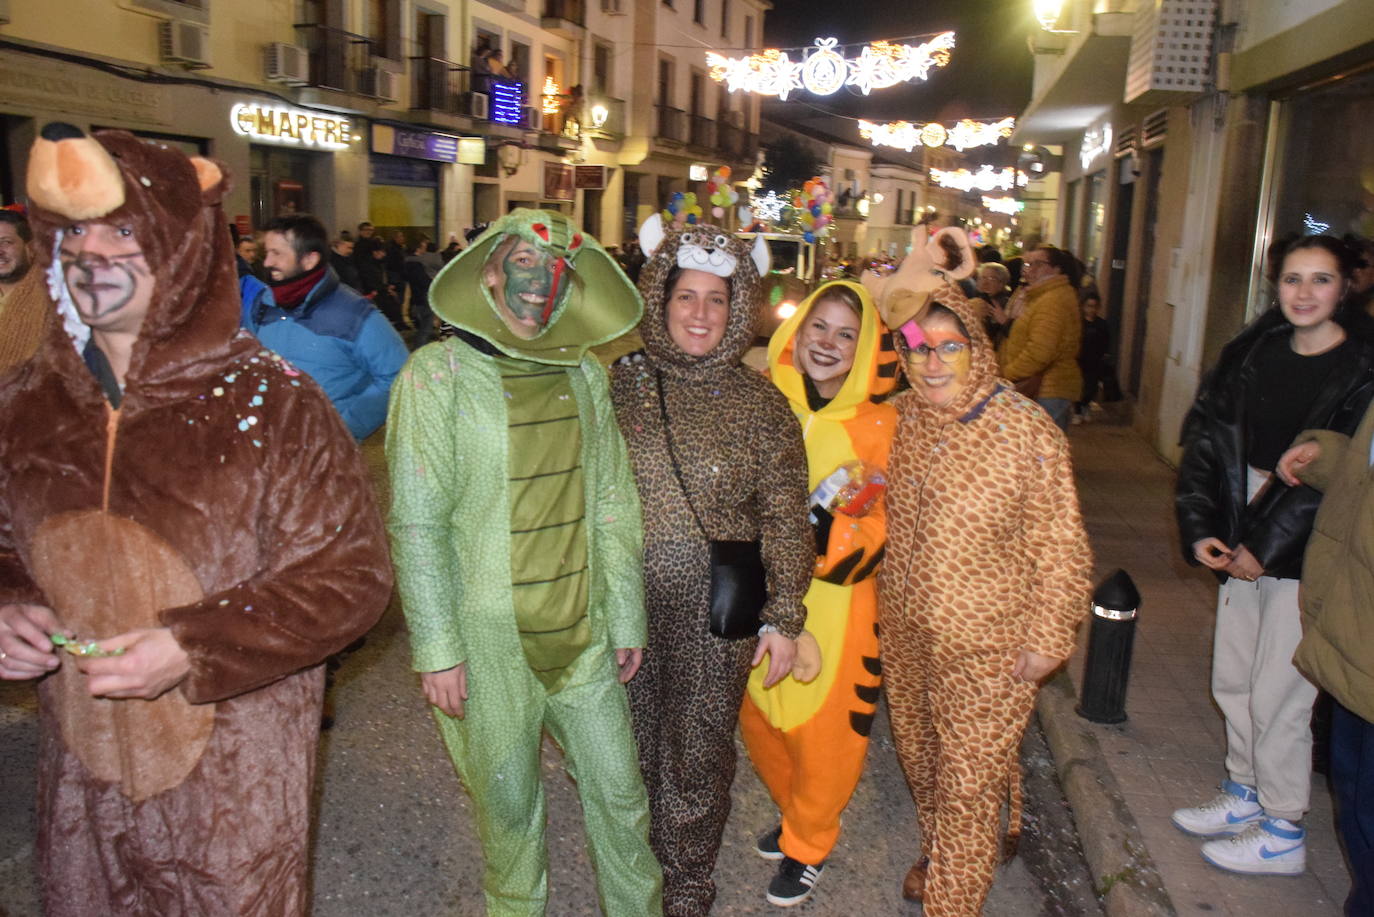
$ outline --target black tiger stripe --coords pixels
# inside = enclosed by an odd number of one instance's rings
[[[853,577],[853,582],[859,582],[867,578],[873,574],[877,566],[882,560],[885,554],[886,548],[884,544],[876,553]]]
[[[898,375],[899,364],[895,361],[879,363],[875,370],[879,378],[894,378]]]
[[[847,557],[838,563],[827,573],[819,577],[822,581],[836,585],[845,585],[850,572],[858,565],[866,553],[863,548],[859,548],[855,553]]]
[[[855,690],[856,694],[864,703],[877,704],[881,690],[879,686],[874,686],[855,684]]]
[[[863,656],[862,659],[864,667],[869,673],[875,676],[880,676],[882,672],[882,665],[880,659],[876,657]]]
[[[874,713],[859,713],[850,711],[850,724],[852,729],[859,735],[865,737],[869,737],[875,717]]]

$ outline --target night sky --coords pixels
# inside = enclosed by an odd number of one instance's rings
[[[892,39],[953,29],[958,37],[949,66],[931,71],[930,80],[877,91],[866,97],[849,88],[823,98],[801,91],[789,95],[788,107],[797,102],[797,121],[808,117],[810,104],[838,114],[884,120],[947,121],[963,117],[989,119],[1018,114],[1029,102],[1033,64],[1026,40],[1031,28],[1028,0],[774,0],[774,9],[766,15],[764,39],[767,47],[796,48],[810,46],[816,37],[835,37],[843,44],[861,45],[874,39]],[[844,52],[849,57],[857,55],[857,47]]]

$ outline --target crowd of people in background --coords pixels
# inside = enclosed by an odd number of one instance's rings
[[[489,914],[540,915],[548,904],[540,746],[547,729],[576,775],[602,907],[610,917],[706,917],[716,896],[712,876],[730,803],[736,728],[777,809],[759,828],[756,853],[777,866],[764,897],[782,908],[808,900],[822,877],[862,770],[880,691],[887,694],[896,752],[916,804],[921,838],[901,890],[931,917],[978,915],[999,861],[1021,832],[1019,744],[1040,684],[1072,654],[1093,567],[1064,431],[1118,394],[1102,300],[1072,252],[1037,242],[1008,259],[951,228],[917,233],[904,260],[856,259],[853,278],[822,282],[769,339],[766,376],[746,367],[769,263],[768,247],[713,226],[674,227],[652,215],[623,249],[605,249],[561,212],[519,209],[446,245],[367,223],[331,235],[315,217],[292,213],[231,241],[218,203],[228,181],[217,164],[121,133],[50,124],[33,149],[34,219],[0,210],[0,468],[0,678],[41,678],[42,753],[38,844],[49,913],[304,911],[314,753],[325,682],[321,667],[380,616],[396,574],[421,689],[478,820]],[[1232,872],[1271,875],[1304,872],[1314,701],[1320,688],[1333,695],[1330,770],[1355,881],[1348,913],[1374,908],[1374,667],[1368,658],[1374,601],[1374,452],[1374,246],[1309,235],[1275,243],[1268,276],[1278,301],[1237,333],[1203,381],[1185,424],[1175,503],[1184,555],[1219,578],[1212,686],[1228,735],[1219,796],[1172,814],[1208,862]],[[384,424],[391,489],[390,554],[357,448]],[[593,349],[638,330],[643,348],[604,367]],[[53,301],[36,257],[54,264]],[[197,831],[230,809],[235,823]]]

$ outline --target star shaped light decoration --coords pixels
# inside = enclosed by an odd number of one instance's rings
[[[804,88],[815,95],[830,95],[845,86],[853,86],[866,95],[875,89],[885,89],[914,79],[927,80],[931,69],[948,65],[955,42],[955,33],[948,30],[917,46],[887,41],[875,41],[865,45],[857,58],[843,58],[838,51],[836,38],[817,38],[810,54],[801,61],[792,61],[786,51],[769,49],[741,58],[733,58],[709,51],[705,53],[710,76],[714,81],[724,83],[730,92],[742,91],[776,96],[785,101],[792,90]]]

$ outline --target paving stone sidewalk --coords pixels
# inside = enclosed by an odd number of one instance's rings
[[[1043,693],[1040,713],[1061,770],[1090,863],[1106,844],[1127,847],[1126,855],[1109,850],[1105,859],[1122,872],[1096,876],[1100,888],[1113,880],[1136,879],[1150,893],[1127,896],[1128,906],[1113,907],[1113,895],[1107,895],[1108,913],[1205,915],[1338,915],[1351,885],[1333,825],[1331,794],[1324,776],[1314,774],[1308,828],[1308,873],[1294,878],[1232,876],[1207,864],[1198,854],[1199,841],[1181,834],[1169,821],[1173,809],[1210,799],[1224,775],[1225,738],[1222,716],[1210,698],[1209,681],[1217,583],[1207,572],[1187,565],[1181,557],[1172,509],[1173,472],[1130,427],[1095,422],[1070,430],[1081,501],[1096,557],[1095,584],[1120,566],[1134,578],[1142,597],[1126,706],[1129,719],[1120,725],[1093,725],[1073,714],[1067,684]],[[1094,811],[1083,811],[1085,798],[1069,791],[1074,766],[1099,769],[1085,796]],[[1068,667],[1075,695],[1081,684],[1087,628],[1080,651]],[[1106,820],[1103,809],[1123,816]],[[1073,759],[1067,776],[1063,755]]]

